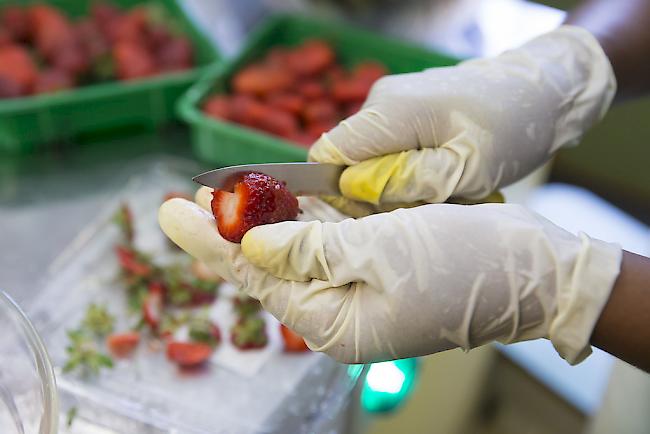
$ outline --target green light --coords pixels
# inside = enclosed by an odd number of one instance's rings
[[[369,368],[361,394],[361,402],[364,409],[369,412],[374,413],[383,413],[392,411],[401,405],[411,393],[414,385],[418,370],[418,363],[417,359],[404,359],[402,360],[392,361],[372,364]]]

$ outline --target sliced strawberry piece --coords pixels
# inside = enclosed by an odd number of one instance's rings
[[[297,334],[287,327],[280,323],[280,331],[283,339],[284,345],[284,351],[289,352],[301,352],[310,351],[304,340],[301,336]]]
[[[298,212],[298,202],[295,196],[288,191],[283,183],[267,175],[260,173],[247,173],[235,184],[233,193],[222,190],[213,191],[212,210],[216,219],[219,232],[227,240],[239,243],[247,230],[255,226],[296,219]]]
[[[109,350],[115,357],[122,358],[130,356],[138,345],[140,340],[140,334],[137,332],[127,332],[125,333],[115,333],[108,336],[106,340],[106,343]]]
[[[167,358],[182,368],[189,368],[198,366],[206,362],[213,352],[213,348],[209,345],[202,343],[172,341],[167,344]]]
[[[147,277],[151,275],[153,271],[151,265],[139,258],[137,252],[131,248],[121,245],[115,246],[115,249],[120,265],[127,273],[143,277]]]
[[[162,318],[163,310],[164,288],[160,282],[151,282],[148,287],[148,292],[142,304],[142,312],[144,321],[154,330],[157,330]]]
[[[217,325],[207,319],[195,318],[190,322],[189,329],[189,336],[192,341],[208,344],[213,348],[217,346],[221,341],[221,332]]]
[[[268,342],[268,339],[265,328],[265,322],[262,317],[252,316],[240,318],[233,326],[231,329],[231,341],[233,345],[242,350],[258,349],[266,346]]]

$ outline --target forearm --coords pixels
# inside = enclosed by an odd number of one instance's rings
[[[590,31],[598,40],[612,64],[618,83],[617,100],[640,96],[650,91],[650,62],[648,58],[650,51],[650,0],[587,0],[569,14],[565,23],[582,27]]]
[[[650,259],[624,251],[621,271],[607,303],[596,325],[591,340],[593,345],[650,373]]]

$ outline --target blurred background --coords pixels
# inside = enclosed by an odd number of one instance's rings
[[[135,195],[133,185],[141,186],[153,177],[168,189],[193,189],[181,181],[204,169],[246,162],[299,161],[306,156],[305,146],[323,125],[302,124],[289,134],[262,126],[240,127],[219,113],[219,102],[209,107],[210,97],[230,91],[230,80],[243,66],[260,59],[275,45],[293,45],[312,36],[331,42],[344,69],[369,61],[381,63],[385,72],[396,73],[452,64],[464,58],[494,55],[558,26],[575,1],[469,0],[182,0],[162,2],[175,32],[186,35],[193,50],[192,63],[184,63],[183,53],[159,54],[160,71],[122,69],[118,58],[107,76],[101,67],[78,79],[51,75],[37,83],[44,95],[24,95],[0,81],[0,92],[18,92],[11,98],[0,98],[0,246],[0,288],[24,308],[51,353],[61,395],[59,432],[212,432],[184,425],[157,425],[133,414],[162,415],[171,401],[128,398],[120,402],[119,376],[89,387],[61,371],[62,344],[57,333],[66,330],[65,321],[48,310],[64,309],[66,284],[102,272],[82,260],[94,255],[89,246],[99,245],[107,212],[127,198],[157,205],[163,191],[152,189],[151,196]],[[473,433],[650,433],[648,376],[598,350],[583,363],[572,368],[557,356],[549,342],[542,341],[503,346],[497,344],[466,352],[454,350],[403,364],[374,365],[354,372],[318,358],[306,363],[274,356],[268,365],[294,363],[299,382],[274,383],[272,367],[256,369],[255,379],[221,378],[229,398],[247,390],[240,407],[233,407],[232,419],[246,419],[245,401],[256,399],[248,385],[261,380],[265,404],[255,407],[260,414],[275,408],[269,401],[283,402],[282,411],[303,400],[318,409],[308,413],[298,405],[291,417],[259,418],[261,422],[213,432]],[[650,103],[644,100],[614,107],[603,121],[586,135],[578,147],[562,150],[552,162],[505,191],[506,201],[524,204],[572,232],[583,231],[643,255],[650,255],[650,173],[647,169]],[[88,3],[59,1],[48,2],[76,17],[87,15]],[[6,350],[0,357],[0,397],[17,389],[3,384],[10,372]],[[355,100],[336,100],[338,114],[355,109]],[[79,411],[79,422],[66,426],[67,412]],[[0,0],[0,7],[31,2]],[[138,2],[117,1],[125,9]],[[115,376],[132,373],[126,365]],[[125,49],[124,57],[143,58]],[[110,394],[111,405],[97,403]],[[42,62],[57,63],[44,53]],[[318,370],[311,383],[305,379]],[[0,78],[4,71],[0,55]]]

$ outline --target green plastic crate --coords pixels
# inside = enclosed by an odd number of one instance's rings
[[[139,4],[159,4],[175,19],[183,33],[190,38],[194,49],[196,66],[191,70],[128,82],[115,81],[85,86],[52,94],[38,95],[15,99],[0,100],[0,152],[18,153],[32,151],[55,143],[90,140],[106,135],[135,130],[150,130],[175,118],[174,106],[178,98],[204,73],[207,66],[220,58],[217,51],[206,37],[194,26],[175,0],[140,1],[134,0],[112,0],[112,3],[124,8],[129,8]],[[58,7],[74,18],[87,13],[92,0],[51,0],[46,2]],[[0,0],[0,6],[11,4],[23,5],[38,2],[27,0]]]
[[[218,165],[230,165],[254,163],[304,161],[307,154],[306,149],[281,138],[229,122],[221,121],[207,117],[200,110],[201,101],[212,92],[226,92],[232,75],[245,65],[261,57],[271,48],[278,45],[291,46],[311,38],[321,38],[330,42],[336,50],[339,59],[347,68],[363,60],[376,60],[381,62],[393,73],[413,72],[436,66],[447,66],[455,64],[460,60],[414,45],[390,39],[365,31],[339,24],[327,23],[309,18],[289,15],[274,16],[252,35],[243,51],[235,60],[212,67],[201,80],[191,87],[178,103],[179,115],[191,125],[193,151],[201,161]]]

